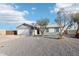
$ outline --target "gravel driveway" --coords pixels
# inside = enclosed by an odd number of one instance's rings
[[[6,41],[0,41],[0,55],[3,56],[79,56],[79,40],[78,39],[70,38],[65,37],[65,39],[55,39],[51,38],[47,37],[49,38],[45,37],[39,37],[41,36],[37,37],[25,36],[9,36],[11,37],[7,37],[7,41],[5,37],[4,40]]]

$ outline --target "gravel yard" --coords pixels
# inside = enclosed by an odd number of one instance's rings
[[[64,37],[66,38],[64,39],[55,39],[51,37],[52,38],[47,37],[43,37],[39,36],[39,37],[25,36],[8,36],[4,37],[0,37],[0,55],[3,56],[79,56],[79,39],[71,38]]]

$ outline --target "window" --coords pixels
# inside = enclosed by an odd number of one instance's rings
[[[46,32],[49,32],[49,29],[47,27]]]
[[[59,28],[55,28],[55,32],[59,32]]]

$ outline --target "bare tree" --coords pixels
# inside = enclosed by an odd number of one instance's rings
[[[43,35],[47,25],[48,25],[49,21],[49,19],[48,18],[44,18],[44,19],[37,20],[37,23],[40,27],[41,34]]]
[[[60,27],[60,31],[59,35],[61,39],[66,32],[67,34],[67,29],[72,26],[73,23],[71,19],[70,18],[70,14],[67,14],[65,10],[63,9],[65,8],[59,8],[61,9],[57,12],[57,16],[55,20],[56,22]]]
[[[71,19],[76,23],[77,23],[78,27],[77,28],[76,34],[79,38],[79,13],[77,12],[78,13],[74,13],[71,15]]]

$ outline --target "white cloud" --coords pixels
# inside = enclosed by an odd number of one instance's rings
[[[32,10],[36,10],[36,8],[34,7],[32,7]]]
[[[54,11],[52,7],[50,7],[52,6],[48,7],[50,13],[54,13]]]
[[[24,10],[24,13],[28,14],[30,13],[26,10]]]
[[[0,4],[0,10],[4,10],[7,9],[5,10],[9,9],[13,9],[15,8],[8,4]]]
[[[0,4],[0,23],[4,23],[8,24],[6,23],[11,24],[17,24],[26,22],[27,23],[32,23],[32,21],[27,20],[23,17],[26,16],[30,13],[26,10],[20,11],[16,9],[19,7],[13,4]]]
[[[54,7],[54,12],[57,12],[60,8],[64,8],[65,11],[69,13],[69,12],[72,13],[76,12],[77,11],[78,13],[79,9],[79,4],[77,3],[57,3],[55,9]]]
[[[54,13],[54,10],[50,10],[50,13]]]
[[[57,3],[56,6],[58,8],[63,8],[67,7],[72,6],[72,3]]]
[[[37,8],[36,7],[32,7],[31,10],[31,14],[34,14]]]

